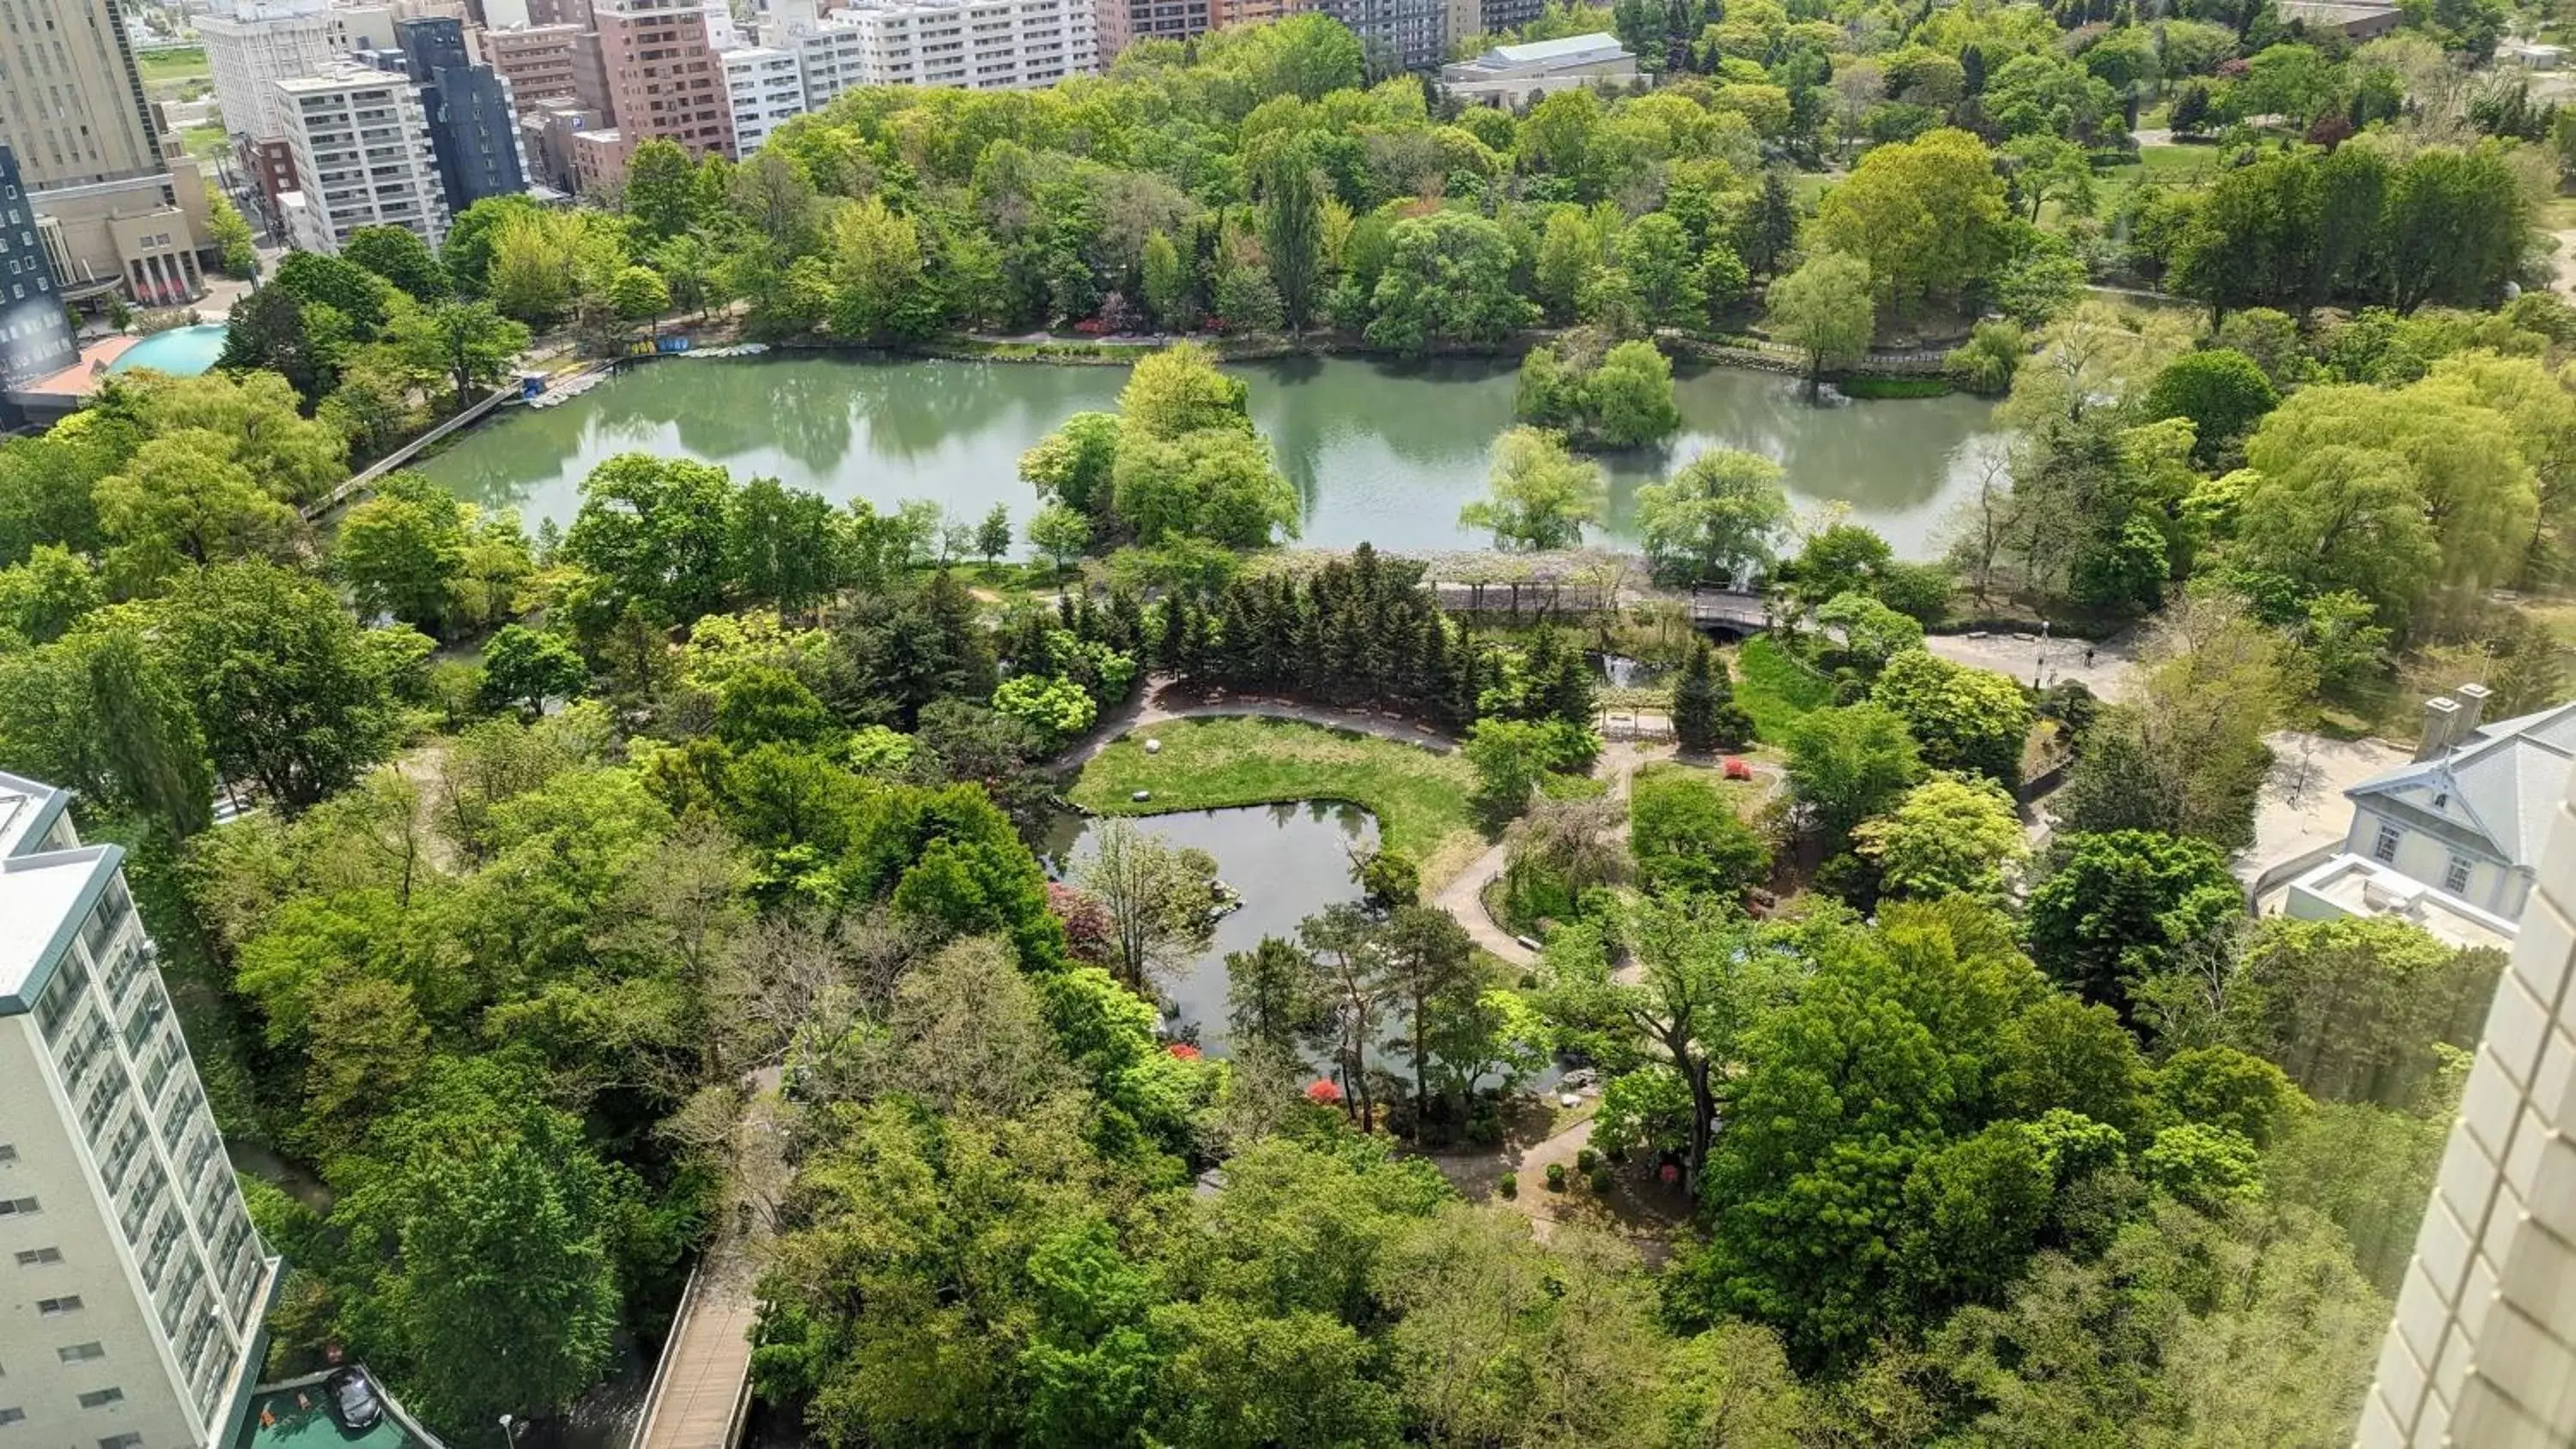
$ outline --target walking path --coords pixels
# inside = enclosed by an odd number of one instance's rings
[[[775,1229],[777,1207],[789,1177],[779,1069],[771,1066],[752,1077],[754,1093],[736,1127],[730,1192],[732,1220],[722,1224],[692,1278],[655,1372],[631,1447],[635,1449],[731,1449],[739,1436],[749,1399],[752,1334],[758,1315],[756,1288]]]

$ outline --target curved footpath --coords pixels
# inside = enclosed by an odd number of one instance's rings
[[[1170,675],[1151,674],[1134,699],[1100,723],[1090,738],[1058,758],[1057,766],[1069,774],[1077,771],[1111,743],[1141,728],[1181,719],[1254,716],[1280,718],[1402,742],[1458,746],[1454,736],[1399,716],[1251,696],[1175,703],[1166,696],[1177,692],[1177,681]],[[1506,868],[1506,848],[1498,843],[1478,857],[1434,895],[1430,903],[1456,920],[1478,946],[1515,967],[1535,965],[1539,956],[1493,920],[1484,905],[1484,891]],[[1675,755],[1673,746],[1618,741],[1605,745],[1592,774],[1608,783],[1610,798],[1625,799],[1638,768]],[[1776,767],[1756,765],[1764,776],[1777,779]]]

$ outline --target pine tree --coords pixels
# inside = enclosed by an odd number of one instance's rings
[[[1708,753],[1716,748],[1715,713],[1721,697],[1714,667],[1713,652],[1704,638],[1696,640],[1682,673],[1674,685],[1670,709],[1676,740],[1683,752]]]

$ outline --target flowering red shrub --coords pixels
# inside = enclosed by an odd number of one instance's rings
[[[1085,336],[1104,336],[1112,330],[1111,323],[1096,317],[1084,319],[1074,324],[1073,330]]]
[[[1104,905],[1092,894],[1062,883],[1050,882],[1047,886],[1048,909],[1064,927],[1070,956],[1084,964],[1106,967],[1115,957],[1113,924]]]
[[[1167,1047],[1167,1051],[1173,1057],[1184,1062],[1200,1060],[1203,1054],[1198,1047],[1184,1042],[1174,1042]]]
[[[1309,1101],[1319,1105],[1330,1106],[1341,1104],[1343,1095],[1338,1085],[1327,1079],[1319,1079],[1305,1088],[1305,1095]]]

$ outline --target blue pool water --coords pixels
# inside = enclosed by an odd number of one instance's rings
[[[120,373],[139,368],[148,368],[176,376],[195,376],[211,368],[223,350],[227,328],[219,323],[169,329],[141,340],[109,364],[109,373]]]

